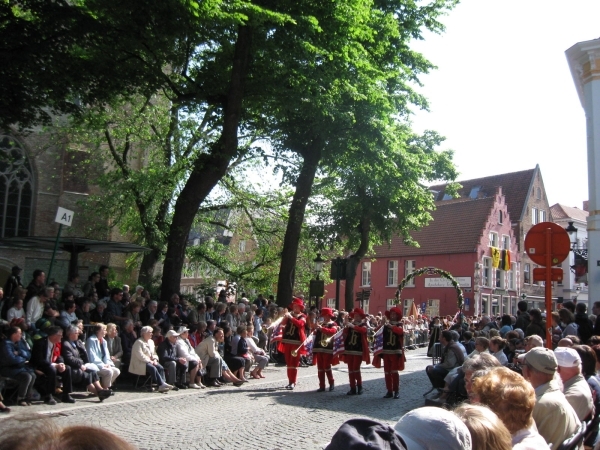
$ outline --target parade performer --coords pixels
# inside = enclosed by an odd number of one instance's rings
[[[319,388],[317,392],[325,392],[325,377],[326,375],[329,383],[329,391],[334,391],[334,380],[332,370],[332,365],[337,365],[339,362],[339,358],[333,356],[333,341],[332,336],[338,331],[339,327],[333,320],[333,312],[331,308],[322,308],[321,313],[322,323],[319,319],[315,328],[315,335],[313,347],[313,365],[316,363],[318,370]],[[325,347],[321,344],[327,344]]]
[[[348,366],[348,371],[351,390],[346,395],[360,395],[363,393],[361,372],[360,367],[363,360],[366,364],[370,364],[370,354],[367,339],[367,333],[369,328],[365,320],[366,316],[363,310],[359,308],[356,308],[347,316],[353,321],[345,325],[344,334],[344,351],[341,358]]]
[[[300,364],[300,360],[301,356],[307,353],[303,345],[306,338],[305,331],[306,321],[306,317],[302,312],[304,309],[304,303],[302,299],[298,298],[294,298],[289,308],[292,312],[287,312],[284,317],[280,325],[283,329],[283,335],[278,347],[278,351],[284,354],[287,368],[287,374],[289,383],[285,388],[291,390],[295,387],[297,379],[297,371]]]
[[[380,368],[382,358],[384,369],[385,381],[387,392],[383,398],[390,398],[399,399],[399,372],[404,370],[406,359],[404,353],[404,330],[401,323],[402,315],[402,310],[398,307],[394,307],[384,313],[389,322],[379,328],[383,327],[380,345],[376,345],[373,364],[375,367]]]

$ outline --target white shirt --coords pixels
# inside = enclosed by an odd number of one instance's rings
[[[177,355],[184,358],[188,361],[199,361],[200,359],[198,355],[195,352],[188,340],[183,338],[179,337],[176,343],[176,347]]]
[[[18,310],[13,307],[8,310],[7,315],[7,321],[10,322],[14,319],[17,319],[22,318],[25,316],[25,312],[23,308],[19,309]]]
[[[512,436],[512,440],[513,450],[547,450],[550,448],[544,439],[537,431],[534,424],[531,428],[525,428],[518,431]]]
[[[33,324],[42,317],[44,310],[44,303],[40,302],[39,297],[35,296],[28,301],[27,307],[26,320],[27,324]]]

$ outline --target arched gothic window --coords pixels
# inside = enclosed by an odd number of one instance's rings
[[[29,236],[30,232],[33,196],[33,175],[30,163],[20,144],[12,137],[0,134],[0,237]]]

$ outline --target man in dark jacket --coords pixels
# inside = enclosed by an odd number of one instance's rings
[[[36,269],[33,273],[33,280],[29,284],[27,288],[27,292],[24,301],[24,308],[26,307],[29,300],[34,297],[41,295],[46,287],[45,282],[46,276],[45,272],[40,269]]]
[[[578,326],[578,336],[581,340],[583,344],[587,344],[589,340],[592,336],[594,331],[594,327],[592,323],[587,314],[587,306],[584,302],[580,302],[576,304],[575,322]]]
[[[514,327],[515,329],[520,328],[524,333],[527,329],[527,328],[530,323],[530,319],[529,314],[527,309],[528,305],[526,301],[519,301],[517,306],[518,308],[517,320]]]
[[[8,299],[12,297],[16,288],[18,287],[22,287],[21,279],[20,274],[22,270],[19,266],[13,266],[11,272],[11,276],[7,280],[3,289],[5,297]]]
[[[35,341],[33,346],[31,362],[34,368],[42,372],[46,377],[39,377],[40,382],[44,383],[45,397],[44,402],[50,405],[57,404],[53,397],[56,387],[56,380],[57,376],[61,377],[63,385],[62,403],[75,403],[75,400],[69,395],[72,391],[72,379],[71,368],[65,365],[61,354],[63,329],[59,327],[51,326],[45,330],[47,337],[43,337]]]
[[[596,320],[594,325],[593,334],[595,336],[600,336],[600,301],[598,301],[593,303],[592,312],[596,316]]]
[[[123,353],[122,358],[122,365],[126,367],[128,366],[131,359],[132,349],[134,344],[137,339],[137,336],[134,330],[134,325],[132,320],[126,320],[123,325],[123,329],[120,335]]]
[[[177,356],[176,344],[179,334],[173,330],[169,330],[166,335],[166,339],[158,346],[157,351],[160,364],[165,368],[166,380],[168,384],[174,385],[178,388],[183,389],[187,389],[187,385],[185,382],[187,363],[185,358]]]

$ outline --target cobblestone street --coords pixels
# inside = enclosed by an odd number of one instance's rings
[[[199,391],[185,390],[166,394],[121,391],[103,403],[76,394],[77,403],[73,405],[58,404],[53,407],[41,404],[26,408],[14,406],[10,416],[15,417],[21,412],[49,414],[59,425],[84,424],[104,427],[124,437],[142,449],[289,449],[318,449],[323,447],[342,423],[351,418],[361,416],[393,424],[404,413],[424,404],[422,394],[430,388],[423,368],[432,360],[426,357],[426,348],[407,352],[406,370],[401,373],[400,384],[401,400],[382,399],[385,389],[382,370],[370,366],[362,367],[364,392],[363,396],[347,396],[348,382],[345,363],[333,368],[337,386],[334,392],[317,393],[318,383],[315,367],[300,368],[298,384],[295,390],[290,392],[282,388],[287,384],[285,367],[270,364],[264,372],[267,378],[250,382],[240,388],[230,387],[210,388]],[[8,416],[0,419],[0,433]]]

